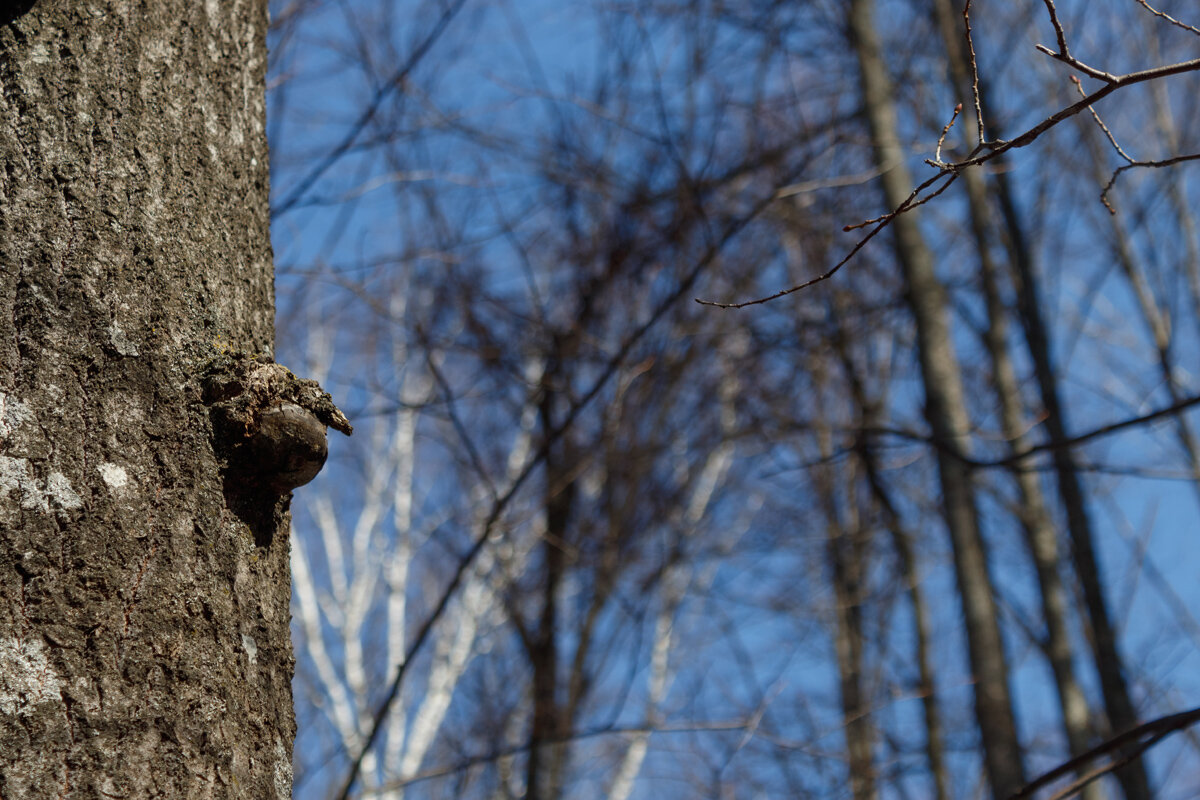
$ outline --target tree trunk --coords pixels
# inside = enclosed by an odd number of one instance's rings
[[[907,288],[907,299],[915,319],[927,417],[935,441],[944,513],[951,540],[957,583],[962,600],[970,662],[975,681],[975,709],[982,739],[985,768],[993,795],[1006,798],[1025,783],[1007,678],[1008,672],[1000,631],[993,587],[987,566],[987,555],[979,527],[970,472],[959,455],[966,451],[968,423],[961,376],[951,339],[944,289],[934,272],[932,258],[918,227],[915,213],[896,217],[891,230]],[[912,185],[896,130],[891,84],[875,33],[872,0],[850,0],[848,18],[852,44],[859,63],[864,106],[887,205],[894,209],[907,198]]]
[[[948,778],[940,712],[930,652],[929,612],[914,551],[914,537],[905,526],[897,505],[883,479],[875,450],[868,434],[858,436],[854,448],[870,488],[871,496],[881,512],[899,562],[900,577],[911,606],[913,640],[918,672],[917,695],[921,698],[926,734],[925,749],[933,792],[931,800],[945,800],[949,797]],[[867,391],[848,346],[847,333],[840,326],[834,330],[833,344],[844,372],[858,416],[858,425],[864,432],[879,428],[879,401],[868,398]],[[842,318],[842,302],[835,306],[838,319]]]
[[[197,374],[222,350],[268,354],[273,344],[273,276],[268,230],[268,169],[264,122],[266,3],[41,1],[24,14],[10,10],[0,20],[0,352],[0,633],[0,797],[290,797],[293,734],[286,494],[247,490],[255,475],[224,474]]]
[[[825,495],[828,518],[826,524],[826,550],[834,588],[836,622],[833,636],[839,679],[839,688],[848,761],[851,796],[854,800],[874,800],[877,796],[873,749],[874,738],[863,671],[865,642],[862,606],[865,539],[867,534],[858,526],[841,528],[831,480],[822,480],[830,491]]]
[[[1058,536],[1037,475],[1026,462],[1012,465],[1011,472],[1018,489],[1019,517],[1036,570],[1046,632],[1044,641],[1040,643],[1054,675],[1064,730],[1071,756],[1079,756],[1090,748],[1090,713],[1086,696],[1075,675],[1073,646],[1070,635],[1069,603],[1059,570]],[[995,228],[989,223],[991,207],[983,171],[974,169],[964,172],[971,228],[980,261],[980,275],[989,322],[983,337],[993,365],[992,383],[999,403],[1002,431],[1012,453],[1027,448],[1027,426],[1018,379],[1009,351],[1008,333],[1009,313],[1000,295],[999,272],[991,254]],[[948,72],[957,97],[967,106],[971,85],[960,14],[953,10],[951,0],[933,0],[934,12],[947,54]],[[964,147],[969,150],[978,138],[978,122],[970,113],[963,115],[961,126]],[[1099,800],[1103,795],[1100,784],[1092,783],[1080,790],[1083,800]]]
[[[1172,213],[1185,248],[1186,260],[1184,267],[1188,286],[1190,304],[1193,314],[1200,316],[1200,233],[1197,228],[1192,207],[1184,190],[1185,183],[1182,174],[1177,173],[1177,177],[1165,181]],[[1164,153],[1181,153],[1185,151],[1181,142],[1181,135],[1171,108],[1167,81],[1153,81],[1150,95],[1154,106],[1156,132],[1164,145]],[[1161,56],[1158,39],[1147,25],[1142,40],[1147,44],[1150,57],[1158,60]]]
[[[883,512],[899,562],[901,579],[909,597],[915,655],[918,671],[917,694],[921,698],[925,731],[925,749],[932,790],[931,800],[946,800],[949,796],[949,780],[943,737],[943,729],[931,658],[929,613],[913,548],[913,536],[904,526],[894,503],[881,477],[876,455],[870,445],[864,439],[856,449],[868,476],[872,493]]]
[[[1042,492],[1038,476],[1027,459],[1012,465],[1010,471],[1018,489],[1018,517],[1035,566],[1043,615],[1046,627],[1045,638],[1039,644],[1051,666],[1058,694],[1064,731],[1071,755],[1080,756],[1090,748],[1090,713],[1086,697],[1075,675],[1073,647],[1070,635],[1069,603],[1059,570],[1058,536]],[[1025,432],[1028,427],[1022,408],[1019,386],[1007,346],[1008,312],[1003,306],[996,283],[996,268],[986,250],[987,242],[980,242],[981,271],[988,314],[988,327],[983,336],[993,365],[992,383],[999,403],[1002,432],[1011,452],[1019,452],[1029,446]],[[1099,800],[1103,796],[1099,783],[1092,783],[1080,790],[1083,800]],[[968,187],[974,216],[978,210],[974,187]]]
[[[854,800],[873,800],[878,796],[873,752],[875,736],[870,715],[869,695],[864,674],[866,641],[863,607],[864,585],[868,569],[869,515],[861,515],[856,505],[856,470],[838,464],[834,454],[832,425],[818,405],[811,421],[822,463],[811,471],[811,479],[824,514],[826,562],[834,592],[832,637],[838,673],[839,692],[846,749],[850,795]],[[823,364],[818,358],[810,369],[819,392],[824,393],[829,381]]]
[[[1125,221],[1125,214],[1107,214],[1112,237],[1111,242],[1112,255],[1136,302],[1153,349],[1164,387],[1172,404],[1180,404],[1185,398],[1183,387],[1172,351],[1180,346],[1172,338],[1174,327],[1170,307],[1159,302],[1134,251],[1132,238]],[[1200,501],[1200,445],[1186,415],[1178,413],[1173,420],[1180,446],[1187,458],[1192,488]],[[1102,192],[1109,179],[1110,172],[1104,161],[1105,144],[1101,143],[1099,136],[1093,125],[1081,125],[1081,136],[1092,157],[1092,170],[1098,186]]]
[[[1104,592],[1104,584],[1095,552],[1092,525],[1073,452],[1069,447],[1054,446],[1051,452],[1060,498],[1066,513],[1073,566],[1082,591],[1090,629],[1093,660],[1098,672],[1106,711],[1113,733],[1118,734],[1137,726],[1137,716],[1129,692]],[[1068,439],[1068,425],[1059,395],[1057,375],[1054,368],[1048,329],[1042,315],[1034,261],[1020,221],[1007,175],[1000,170],[994,177],[997,197],[1000,203],[1017,289],[1019,315],[1045,413],[1044,423],[1049,443],[1058,444]],[[1152,795],[1146,771],[1141,759],[1135,759],[1115,773],[1128,800],[1148,800]]]
[[[541,586],[542,604],[536,626],[529,637],[528,652],[532,668],[531,683],[533,706],[526,776],[527,796],[531,800],[554,800],[562,795],[567,748],[562,739],[564,710],[560,703],[558,601],[567,568],[568,526],[574,495],[574,481],[566,477],[570,470],[566,444],[561,441],[549,449],[545,460],[546,482],[544,491],[545,531],[541,545],[544,561],[544,572]],[[567,337],[555,335],[550,363],[543,378],[543,391],[539,409],[543,431],[548,437],[557,425],[558,414],[556,410],[561,394]]]

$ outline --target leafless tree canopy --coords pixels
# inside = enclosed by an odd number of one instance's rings
[[[1182,798],[1200,783],[1196,741],[1198,597],[1191,548],[1200,497],[1200,451],[1191,410],[1199,403],[1200,241],[1194,221],[1199,17],[1190,3],[909,0],[558,3],[464,0],[279,0],[273,7],[268,109],[281,357],[332,390],[358,432],[296,501],[292,554],[297,716],[297,797],[1066,797]]]

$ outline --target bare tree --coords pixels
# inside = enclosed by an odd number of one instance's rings
[[[1023,773],[1087,751],[1107,731],[1101,705],[1118,732],[1169,700],[1142,701],[1155,666],[1116,660],[1131,635],[1110,612],[1117,583],[1098,566],[1116,538],[1105,522],[1079,527],[1104,490],[1128,503],[1137,489],[1093,476],[1105,444],[1191,406],[1176,362],[1179,395],[1147,409],[1080,399],[1079,375],[1048,342],[1080,342],[1098,375],[1129,368],[1129,359],[1093,335],[1088,308],[1042,310],[1043,342],[1018,346],[1009,318],[1031,331],[1030,300],[1068,272],[1044,267],[1064,251],[1061,210],[1083,204],[1047,176],[1008,171],[1076,140],[1064,120],[1096,106],[1191,69],[1184,61],[1106,78],[1067,48],[1080,18],[1045,3],[973,10],[969,41],[959,31],[963,8],[940,6],[942,29],[928,24],[929,3],[893,3],[877,32],[864,4],[766,3],[601,5],[564,16],[523,4],[423,3],[402,21],[390,4],[347,2],[278,14],[279,186],[275,210],[289,340],[312,373],[351,396],[366,435],[338,479],[317,485],[298,518],[295,562],[303,731],[297,751],[306,796],[631,796],[647,789],[683,795],[796,795],[842,788],[858,797],[1019,792]],[[993,55],[1048,21],[1060,48],[1005,67]],[[811,288],[737,316],[682,301],[765,297],[782,286]],[[1086,426],[1073,435],[1042,396],[1048,384]],[[1127,796],[1150,784],[1135,765],[1117,773]],[[1061,68],[1102,84],[1081,100]],[[940,106],[947,72],[966,117]],[[1122,739],[1103,775],[1145,742]],[[337,102],[315,107],[322,81],[337,84]],[[933,178],[913,186],[919,157],[928,155]],[[1074,654],[1091,648],[1101,681]],[[1065,520],[1072,547],[1064,560],[1057,538]],[[959,655],[961,601],[970,658]],[[1088,759],[1069,762],[1085,787]],[[874,250],[879,234],[897,243],[890,253]],[[1074,506],[1060,464],[1077,480]]]
[[[897,218],[893,224],[897,257],[904,272],[907,296],[917,325],[917,351],[921,366],[927,418],[938,449],[938,466],[946,523],[953,545],[958,586],[962,599],[971,665],[976,678],[975,701],[989,780],[995,797],[1009,796],[1024,784],[1022,759],[1009,691],[1007,660],[1002,641],[986,547],[981,534],[970,473],[958,455],[966,452],[969,425],[961,378],[948,323],[944,289],[935,273],[932,256],[911,213]],[[892,89],[875,33],[872,2],[852,2],[847,10],[852,42],[861,68],[864,112],[869,125],[887,205],[896,208],[905,202],[912,186],[896,130],[896,116],[889,97]]]
[[[1019,517],[1037,573],[1046,636],[1040,643],[1053,670],[1063,725],[1072,756],[1087,751],[1091,744],[1091,718],[1087,700],[1074,671],[1074,648],[1070,632],[1069,600],[1060,575],[1060,561],[1057,532],[1036,473],[1019,460],[1010,467],[1018,489]],[[1002,294],[1003,276],[995,261],[996,241],[992,198],[984,175],[975,169],[964,174],[971,233],[978,253],[980,281],[987,310],[987,326],[983,339],[992,363],[992,380],[999,405],[1002,432],[1014,454],[1028,448],[1026,413],[1009,344],[1009,312]],[[940,37],[946,49],[947,70],[957,97],[971,97],[971,67],[960,25],[947,0],[935,0],[934,7]],[[967,115],[960,126],[965,149],[978,139],[977,121]],[[1098,800],[1099,787],[1094,785],[1084,789],[1084,798]]]

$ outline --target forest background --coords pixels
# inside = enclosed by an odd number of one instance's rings
[[[1199,151],[1196,65],[1124,84],[1115,77],[1194,58],[1200,21],[1188,3],[1124,1],[963,4],[949,0],[544,3],[539,0],[276,0],[272,5],[269,111],[280,360],[329,388],[357,427],[313,484],[296,493],[293,542],[297,797],[941,797],[1007,796],[1037,775],[1136,725],[1197,706],[1200,583],[1193,553],[1200,499],[1200,450],[1190,409],[1199,402],[1200,253],[1191,165],[1118,169],[1131,162],[1167,162]],[[1087,797],[1192,798],[1200,781],[1199,740],[1186,730],[1083,789]],[[1112,94],[1012,147],[1002,145],[1105,86]],[[1053,782],[1042,797],[1131,752],[1131,739]],[[809,282],[844,263],[833,276],[765,303],[733,310],[694,302],[743,303]],[[891,218],[918,183],[940,176],[926,205]]]

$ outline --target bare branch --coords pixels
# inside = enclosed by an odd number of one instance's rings
[[[880,434],[932,444],[967,465],[976,468],[1008,467],[1017,464],[1036,454],[1073,447],[1129,429],[1138,427],[1163,418],[1181,413],[1200,404],[1200,395],[1194,395],[1154,411],[1099,427],[1082,434],[1057,441],[1047,442],[1029,447],[1002,458],[991,460],[970,458],[955,448],[945,446],[930,436],[912,431],[893,428],[875,428],[864,430],[864,434]]]
[[[651,722],[633,725],[606,725],[546,739],[540,744],[557,744],[581,741],[598,737],[661,734],[675,734],[705,732],[723,732],[746,731],[752,734],[760,714],[756,711],[756,716],[748,720],[721,720],[674,725],[655,724]],[[402,789],[426,781],[459,773],[472,768],[530,751],[531,744],[527,742],[487,753],[466,757],[452,764],[429,768],[410,777],[384,784],[364,793],[364,797]]]
[[[963,16],[968,54],[972,75],[972,92],[977,121],[977,146],[983,145],[986,140],[985,129],[979,87],[979,74],[970,21],[970,15],[971,0],[967,0],[964,6]]]
[[[1198,35],[1200,35],[1200,28],[1184,23],[1169,15],[1150,6],[1146,0],[1134,0],[1152,14],[1167,21],[1173,25]]]
[[[846,264],[872,239],[900,215],[931,200],[944,192],[958,178],[958,172],[950,170],[943,170],[916,188],[905,202],[894,211],[881,217],[853,225],[846,226],[844,230],[848,231],[868,225],[876,226],[853,246],[840,261],[820,275],[771,295],[748,301],[724,303],[696,298],[697,304],[709,306],[736,309],[762,304],[796,292],[826,280],[834,275]],[[919,193],[947,175],[951,176],[946,182],[928,195],[918,199]]]
[[[688,271],[675,290],[662,300],[643,323],[635,328],[612,356],[589,389],[572,405],[562,421],[547,433],[536,452],[527,462],[505,492],[496,496],[491,508],[470,548],[461,555],[453,576],[442,592],[432,610],[419,627],[401,662],[395,667],[396,671],[387,693],[373,716],[369,731],[354,759],[337,795],[340,800],[347,800],[358,778],[363,762],[374,746],[401,688],[409,666],[424,645],[437,622],[444,614],[469,569],[483,551],[505,511],[523,486],[545,460],[551,448],[572,426],[586,407],[596,398],[626,360],[635,346],[695,284],[728,243],[775,201],[776,192],[772,191],[742,216],[730,222],[722,233]]]
[[[1120,750],[1129,744],[1136,744],[1130,750],[1107,764],[1080,777],[1071,784],[1052,796],[1050,800],[1063,800],[1098,778],[1125,765],[1170,734],[1186,729],[1200,721],[1200,708],[1197,708],[1153,720],[1117,736],[1045,773],[1008,798],[1011,800],[1020,800],[1031,797],[1035,792],[1100,757]]]
[[[296,184],[289,194],[276,206],[271,209],[270,215],[272,219],[285,213],[298,204],[305,194],[326,171],[346,155],[387,98],[404,84],[407,78],[446,30],[450,23],[466,4],[466,0],[456,0],[444,10],[432,29],[413,51],[403,65],[393,73],[378,91],[338,145],[334,148]]]
[[[877,218],[845,227],[849,230],[869,225],[876,225],[867,235],[854,245],[844,258],[820,275],[769,295],[748,301],[736,302],[721,302],[696,299],[699,304],[723,308],[739,308],[766,303],[791,294],[826,280],[838,272],[850,259],[895,218],[916,208],[943,193],[965,169],[992,161],[1009,150],[1027,146],[1051,128],[1095,104],[1120,88],[1187,72],[1200,71],[1200,59],[1191,60],[1112,77],[1106,85],[1075,103],[1056,112],[1013,139],[982,142],[967,158],[954,162],[926,161],[938,169],[938,173],[918,186],[902,204],[889,213]],[[1092,70],[1071,57],[1048,53],[1082,71]],[[1159,163],[1148,162],[1139,166],[1163,166],[1200,157],[1196,156],[1179,156],[1177,160]],[[950,179],[926,196],[920,194],[948,175]],[[1052,0],[1046,0],[1048,6],[1053,9]]]
[[[1053,0],[1043,0],[1048,12],[1051,23],[1055,31],[1059,52],[1064,58],[1069,58],[1069,52],[1064,29],[1058,17],[1056,8],[1054,4]]]
[[[947,134],[953,126],[959,114],[962,110],[962,103],[956,105],[953,111],[951,120],[945,125],[939,137],[935,151],[934,162],[941,162],[941,152],[943,144]]]
[[[1040,52],[1089,76],[1110,84],[1117,80],[1116,76],[1088,65],[1074,57],[1058,52],[1038,43],[1035,48]]]
[[[1120,156],[1132,164],[1135,160],[1126,153],[1116,140],[1114,135],[1100,117],[1097,111],[1093,108],[1088,108],[1094,120],[1106,136],[1113,147]],[[1087,96],[1080,80],[1075,76],[1070,76],[1070,79],[1074,84],[1081,97]]]
[[[1136,161],[1120,167],[1115,171],[1100,195],[1101,200],[1113,215],[1117,212],[1108,200],[1108,196],[1118,177],[1127,170],[1135,168],[1158,168],[1171,166],[1192,161],[1200,160],[1200,153],[1193,153],[1155,161]]]

